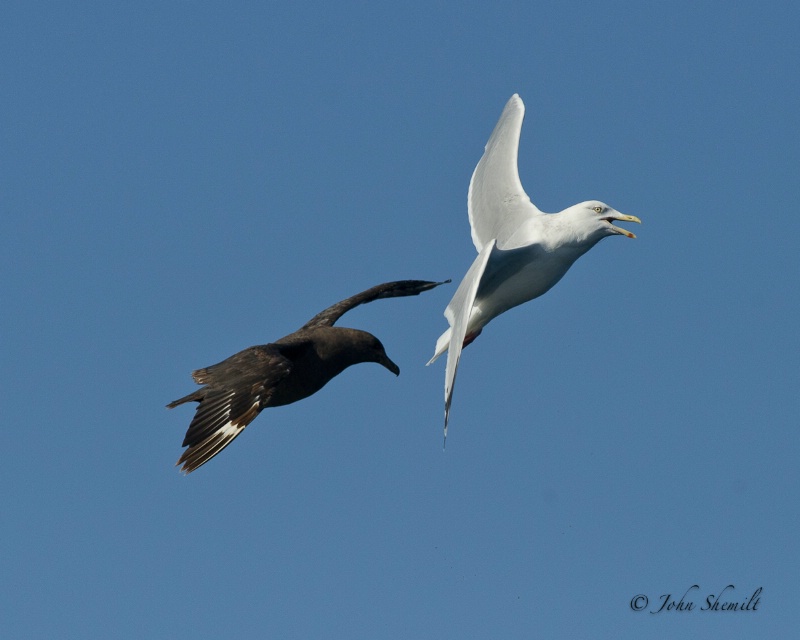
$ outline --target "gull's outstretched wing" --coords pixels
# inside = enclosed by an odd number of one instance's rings
[[[447,427],[455,380],[461,353],[466,335],[472,308],[487,264],[494,248],[495,244],[492,239],[481,251],[464,277],[451,301],[448,305],[444,314],[451,326],[445,377],[445,402],[444,437],[446,442]]]
[[[542,214],[531,202],[520,181],[517,164],[519,140],[524,114],[524,104],[518,95],[514,94],[506,105],[486,145],[484,154],[476,167],[470,182],[468,197],[468,211],[473,243],[479,253],[489,241],[496,238],[498,248],[504,249],[515,248],[515,243],[509,243],[510,236],[529,218]]]
[[[450,279],[443,282],[435,282],[415,280],[403,280],[380,284],[339,302],[329,307],[316,315],[303,326],[300,330],[326,326],[331,326],[344,314],[355,307],[381,298],[400,297],[416,295],[445,283],[449,283]]]

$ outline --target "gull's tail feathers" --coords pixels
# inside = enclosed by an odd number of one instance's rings
[[[434,356],[425,364],[428,366],[434,362],[442,355],[447,351],[449,347],[450,339],[451,329],[448,328],[437,340]]]

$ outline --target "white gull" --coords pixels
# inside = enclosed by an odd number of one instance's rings
[[[576,204],[556,214],[542,213],[530,200],[520,182],[517,166],[519,140],[524,114],[524,103],[515,93],[505,107],[471,179],[468,195],[468,212],[473,242],[478,254],[444,312],[451,327],[439,337],[431,363],[446,351],[444,436],[445,442],[455,380],[462,349],[473,341],[492,319],[510,309],[544,294],[560,280],[576,260],[606,236],[619,235],[635,238],[633,233],[614,225],[612,221],[641,222],[637,217],[620,213],[604,203],[592,200]]]

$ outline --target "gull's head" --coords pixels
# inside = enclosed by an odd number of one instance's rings
[[[613,221],[619,221],[641,223],[639,217],[623,214],[601,201],[591,200],[573,206],[563,212],[573,223],[578,225],[586,231],[586,235],[594,237],[598,240],[603,237],[614,235],[621,235],[631,238],[636,238],[635,234],[623,228],[614,225]]]

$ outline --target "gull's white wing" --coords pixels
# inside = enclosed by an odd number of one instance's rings
[[[479,253],[489,241],[496,238],[498,248],[505,249],[514,248],[515,244],[508,244],[509,237],[528,219],[541,213],[530,201],[520,182],[517,164],[519,140],[524,114],[524,104],[518,95],[514,94],[506,105],[495,128],[492,133],[486,146],[485,151],[472,176],[468,194],[468,211],[473,242]]]
[[[478,289],[486,267],[495,245],[492,239],[481,251],[462,280],[456,292],[447,307],[444,314],[451,326],[445,377],[445,408],[444,437],[446,441],[450,406],[452,401],[454,383],[471,313]]]

